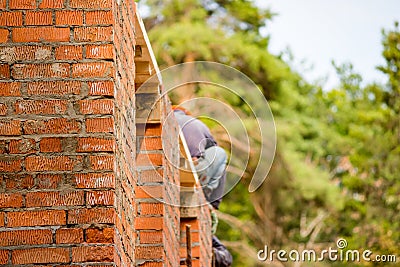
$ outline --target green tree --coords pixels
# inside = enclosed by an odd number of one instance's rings
[[[400,160],[399,131],[400,87],[400,60],[398,27],[383,34],[384,56],[387,64],[379,68],[389,76],[390,81],[387,87],[376,84],[362,86],[362,77],[354,71],[351,64],[334,65],[341,81],[338,87],[330,91],[325,91],[317,85],[309,84],[280,58],[268,53],[268,37],[262,36],[260,32],[274,15],[272,11],[259,8],[250,0],[145,0],[140,2],[148,6],[149,14],[145,21],[156,56],[162,68],[185,62],[200,60],[214,61],[227,64],[243,72],[255,82],[268,100],[275,116],[278,138],[278,146],[275,160],[267,180],[259,190],[252,194],[247,193],[248,179],[243,179],[236,188],[225,197],[221,207],[221,222],[218,234],[234,252],[235,266],[258,266],[256,251],[268,244],[271,248],[306,249],[322,249],[333,244],[338,237],[347,237],[351,248],[369,248],[377,252],[398,253],[400,212],[399,198],[400,184],[398,180]],[[211,97],[222,94],[207,87],[190,87],[190,95],[177,95],[178,98],[200,95]],[[223,95],[238,113],[247,113],[246,107],[239,99]],[[218,127],[213,127],[220,144],[230,145]],[[250,161],[244,177],[251,177],[256,162]],[[256,147],[258,136],[250,135],[252,147]],[[241,155],[231,155],[239,159]]]

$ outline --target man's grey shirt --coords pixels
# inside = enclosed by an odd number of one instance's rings
[[[192,157],[202,157],[206,148],[217,145],[216,141],[212,136],[208,128],[204,123],[197,119],[191,116],[186,115],[183,111],[179,110],[175,110],[174,113],[175,116],[186,140],[190,153]]]

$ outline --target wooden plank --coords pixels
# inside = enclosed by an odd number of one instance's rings
[[[151,79],[149,78],[154,79],[154,78],[150,76],[152,75],[146,74],[136,74],[135,79],[135,83],[144,83],[149,80]]]
[[[137,57],[138,58],[139,58],[143,56],[143,49],[141,45],[135,45],[135,62]]]
[[[151,70],[150,66],[149,61],[145,61],[141,62],[136,61],[135,64],[135,68],[136,74],[140,74],[151,75]]]
[[[149,121],[161,121],[161,109],[159,104],[158,104],[151,110],[137,110],[136,113],[136,119],[143,119]]]
[[[149,51],[145,48],[141,46],[136,46],[135,55],[135,62],[142,62],[146,61],[150,63],[151,61],[151,56]]]
[[[180,175],[180,181],[181,185],[182,183],[184,184],[193,186],[196,185],[196,181],[193,174],[190,170],[185,170],[181,168],[180,169],[179,171]]]
[[[183,218],[196,218],[198,215],[198,208],[199,202],[198,195],[195,190],[189,191],[181,190],[180,195],[180,202],[181,206],[180,209],[180,217]]]
[[[143,20],[138,16],[135,16],[135,24],[137,29],[135,41],[136,41],[137,45],[141,47],[141,53],[137,53],[137,57],[135,57],[135,60],[139,60],[145,59],[142,61],[149,61],[150,65],[150,68],[153,69],[155,74],[156,74],[158,81],[162,82],[162,80],[159,68],[153,51],[146,31]]]
[[[136,106],[137,110],[151,110],[157,102],[160,102],[160,95],[155,93],[138,93],[140,94],[136,94]]]
[[[145,38],[143,36],[139,36],[135,38],[136,40],[136,44],[138,45],[145,46],[146,44]]]
[[[180,149],[181,157],[185,158],[188,165],[186,168],[192,171],[184,172],[184,170],[180,170],[180,172],[184,173],[183,177],[182,176],[181,178],[181,182],[188,184],[189,183],[194,185],[198,184],[198,176],[191,157],[185,138],[182,132],[183,131],[180,131],[179,136]],[[183,181],[182,182],[182,177],[183,179]]]
[[[158,82],[153,80],[148,81],[145,83],[135,83],[136,93],[140,94],[143,93],[156,93],[160,94],[160,87]]]
[[[136,119],[143,119],[151,121],[160,121],[161,119],[161,99],[159,95],[160,94],[136,94]]]
[[[161,119],[150,119],[140,118],[136,118],[136,123],[143,124],[159,124],[161,121]]]
[[[198,208],[190,207],[180,207],[180,217],[183,218],[197,218],[198,216]]]

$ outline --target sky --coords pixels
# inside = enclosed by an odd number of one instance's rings
[[[381,83],[386,83],[386,77],[377,70],[376,66],[385,64],[381,54],[383,49],[381,44],[382,38],[381,29],[393,29],[394,21],[400,21],[400,0],[287,0],[255,0],[260,6],[269,8],[278,15],[267,25],[265,33],[270,35],[269,51],[275,55],[289,48],[294,56],[293,66],[310,82],[319,80],[325,89],[331,89],[339,82],[331,62],[333,60],[338,64],[349,62],[353,64],[354,70],[362,75],[364,84],[374,81]]]

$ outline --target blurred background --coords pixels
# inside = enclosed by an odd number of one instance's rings
[[[337,238],[345,238],[349,244],[346,249],[371,250],[375,254],[400,255],[400,31],[394,14],[400,14],[398,1],[358,1],[359,7],[352,1],[330,1],[330,5],[342,5],[336,10],[339,15],[330,17],[321,13],[334,14],[335,8],[313,9],[312,3],[319,5],[328,1],[308,1],[305,9],[301,1],[280,1],[275,11],[273,1],[224,0],[140,0],[139,5],[155,53],[161,69],[185,62],[200,61],[214,61],[232,66],[252,79],[270,104],[275,119],[278,143],[274,162],[266,180],[256,192],[248,193],[248,186],[257,162],[259,135],[252,132],[249,124],[250,159],[240,182],[224,199],[221,205],[220,222],[217,235],[234,255],[234,266],[343,266],[344,264],[326,261],[318,263],[294,262],[261,263],[257,258],[257,252],[266,245],[271,249],[299,250],[312,249],[319,251],[330,247],[335,248]],[[243,102],[208,86],[190,86],[171,97],[175,103],[197,96],[223,98],[239,114],[249,114],[248,108]],[[208,122],[220,145],[226,147],[242,145],[240,140],[229,141],[224,130],[215,123]],[[359,23],[362,18],[369,23],[359,31],[372,32],[363,42],[358,42],[363,35],[358,31],[348,31],[352,23]],[[326,39],[334,33],[332,29],[345,34],[338,46]],[[387,263],[362,262],[345,264],[348,266],[387,266]],[[355,64],[364,71],[358,72],[351,61],[357,50],[364,51],[361,57],[354,57]],[[364,12],[376,10],[380,16],[370,16],[361,12],[352,12],[364,8]],[[387,4],[394,13],[381,13],[389,9],[378,9]],[[237,173],[233,167],[228,175],[233,178]],[[239,163],[242,155],[231,155]],[[296,41],[314,53],[306,52]],[[323,19],[331,19],[330,24]]]

